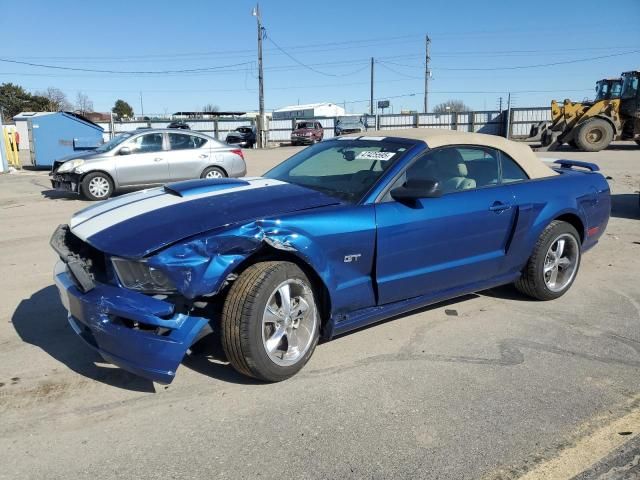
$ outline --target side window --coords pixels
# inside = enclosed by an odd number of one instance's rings
[[[175,150],[196,149],[201,147],[208,141],[201,137],[197,136],[184,134],[174,133],[169,133],[169,142],[171,150]]]
[[[504,153],[501,153],[501,163],[502,183],[511,183],[525,180],[530,179],[524,171],[511,157]]]
[[[498,164],[499,152],[493,149],[482,147],[460,147],[457,148],[464,160],[467,171],[467,177],[474,180],[477,188],[497,185],[499,181],[499,168]]]
[[[399,184],[414,180],[420,181],[427,180],[437,181],[443,194],[498,184],[499,174],[497,153],[491,149],[476,147],[446,147],[429,152],[409,167],[404,176],[400,179]]]
[[[131,150],[132,153],[141,153],[158,152],[163,150],[163,137],[162,133],[151,133],[136,137],[127,143],[127,145]]]

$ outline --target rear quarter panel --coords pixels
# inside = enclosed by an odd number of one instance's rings
[[[559,175],[511,185],[515,202],[518,207],[518,220],[510,247],[511,251],[508,257],[513,271],[517,271],[522,268],[531,254],[538,238],[546,226],[554,220],[564,215],[574,215],[578,217],[583,227],[577,232],[581,235],[583,251],[593,247],[604,232],[608,222],[610,211],[610,192],[608,184],[602,175],[596,172],[585,172],[566,169],[559,170]]]

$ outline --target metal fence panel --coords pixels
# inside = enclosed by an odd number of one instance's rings
[[[511,115],[510,138],[523,138],[528,136],[532,126],[542,121],[551,121],[551,111],[549,107],[536,107],[534,108],[515,108],[511,109]]]
[[[488,111],[484,112],[473,112],[473,120],[474,132],[487,134],[500,135],[503,133],[503,118],[501,112],[497,111]]]
[[[379,116],[379,129],[383,130],[412,128],[415,127],[415,119],[414,115],[391,114],[389,115],[383,115]]]
[[[453,114],[445,114],[427,113],[425,114],[418,114],[418,124],[419,128],[434,128],[453,129]]]
[[[292,129],[293,125],[291,119],[286,119],[282,120],[271,120],[269,123],[268,137],[268,141],[279,142],[290,141]]]

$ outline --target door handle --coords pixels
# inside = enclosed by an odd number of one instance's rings
[[[498,212],[498,213],[511,208],[511,204],[505,203],[499,201],[495,201],[489,208],[490,211]]]
[[[208,155],[206,154],[202,154],[198,156],[200,157],[199,158],[203,159],[208,157]]]
[[[163,160],[162,158],[158,157],[156,158],[154,158],[154,162],[159,162]]]

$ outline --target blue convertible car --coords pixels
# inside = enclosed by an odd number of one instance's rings
[[[610,211],[609,186],[594,164],[563,160],[547,166],[525,145],[494,136],[423,129],[362,133],[321,142],[301,151],[259,178],[216,179],[181,182],[116,198],[82,210],[55,232],[50,243],[60,257],[54,277],[73,330],[110,362],[136,374],[163,383],[171,382],[187,350],[207,331],[218,335],[230,364],[244,374],[267,381],[280,381],[293,375],[305,365],[320,340],[445,299],[511,282],[533,299],[550,300],[565,294],[576,278],[582,253],[594,246],[606,228]]]

